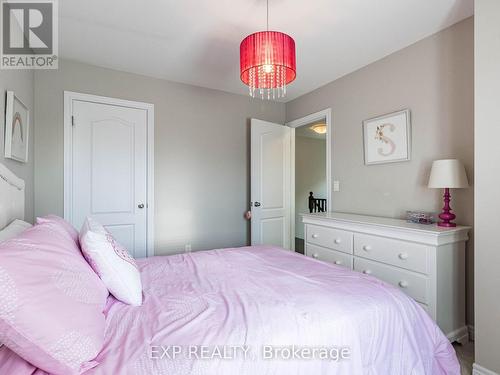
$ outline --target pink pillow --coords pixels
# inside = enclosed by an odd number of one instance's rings
[[[5,346],[0,346],[0,374],[27,375],[48,375],[47,373],[41,370],[37,370],[37,368],[20,357],[15,353]]]
[[[48,216],[41,217],[37,217],[36,222],[38,224],[46,223],[48,222],[52,222],[56,223],[62,227],[71,237],[77,244],[79,240],[79,234],[78,232],[69,222],[62,218],[56,215],[46,215]]]
[[[138,306],[142,304],[142,286],[140,274],[135,261],[124,247],[118,243],[108,231],[99,223],[91,218],[87,218],[82,227],[80,237],[81,250],[90,265],[99,276],[110,292],[115,298],[123,302],[131,305]]]
[[[16,238],[0,243],[0,341],[27,361],[43,370],[56,375],[68,375],[79,374],[97,365],[93,361],[103,346],[105,323],[103,312],[108,294],[105,287],[83,258],[76,244],[59,225],[53,222],[45,222],[26,230]]]

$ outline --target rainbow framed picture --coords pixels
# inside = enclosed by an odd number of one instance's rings
[[[5,131],[5,157],[21,162],[25,163],[28,161],[29,139],[29,110],[23,103],[14,93],[13,91],[7,91],[6,104]]]

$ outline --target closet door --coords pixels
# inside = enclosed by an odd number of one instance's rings
[[[72,129],[72,143],[71,147],[72,161],[71,216],[70,220],[76,228],[80,228],[87,216],[91,216],[104,225],[121,244],[135,257],[146,257],[147,251],[147,110],[80,100],[73,100],[72,107],[73,124]]]

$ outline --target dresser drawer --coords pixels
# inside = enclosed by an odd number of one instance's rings
[[[354,254],[361,257],[367,258],[425,274],[429,274],[428,263],[428,248],[424,246],[408,242],[369,235],[359,234],[354,234]]]
[[[352,262],[353,256],[345,253],[308,244],[306,246],[306,255],[313,258],[346,267],[352,270]]]
[[[331,228],[313,225],[307,225],[306,234],[306,241],[309,243],[325,247],[347,253],[352,254],[353,233],[349,232],[335,229]]]
[[[354,262],[354,270],[367,274],[372,275],[384,281],[397,287],[418,302],[424,304],[428,304],[428,281],[427,277],[401,269],[368,260],[355,257]]]

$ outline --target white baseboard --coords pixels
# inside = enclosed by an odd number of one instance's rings
[[[465,344],[469,339],[469,330],[467,326],[464,326],[460,328],[448,333],[447,337],[452,343],[456,341],[462,344]]]
[[[487,369],[475,363],[473,365],[473,375],[499,375],[497,373]]]

